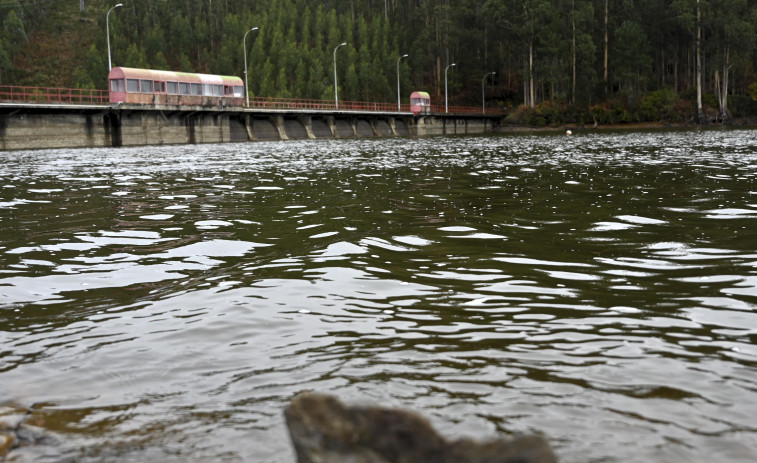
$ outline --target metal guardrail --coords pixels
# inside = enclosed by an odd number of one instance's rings
[[[105,90],[38,87],[0,85],[0,102],[14,102],[35,103],[42,104],[46,103],[57,104],[109,104],[109,93]]]
[[[299,99],[273,98],[259,97],[250,97],[250,107],[258,109],[296,109],[319,110],[334,110],[357,111],[382,112],[395,112],[399,111],[410,112],[410,106],[406,104],[401,106],[399,110],[396,103],[363,102],[351,101],[340,101],[337,108],[335,101],[331,100]]]
[[[37,104],[109,104],[109,92],[105,90],[38,87],[0,85],[0,102],[17,102]],[[323,110],[334,110],[376,112],[410,112],[410,104],[401,104],[398,110],[397,104],[391,103],[348,101],[340,101],[337,108],[335,101],[327,100],[280,98],[251,97],[250,102],[250,108],[263,109]],[[457,106],[449,106],[447,113],[454,114],[481,114],[481,107]],[[441,105],[431,105],[430,112],[436,114],[445,113],[445,107]],[[490,110],[492,114],[500,114],[500,111]]]
[[[295,99],[254,97],[250,97],[250,107],[258,109],[295,109],[318,110],[332,110],[382,112],[411,112],[410,104],[401,104],[398,110],[397,103],[362,102],[358,101],[339,101],[338,108],[334,100]],[[472,107],[468,106],[449,106],[448,113],[453,114],[481,114],[482,110],[479,106]],[[442,105],[431,105],[430,112],[436,114],[445,112],[445,107]],[[491,114],[501,114],[501,111],[490,109],[487,112],[491,111]]]

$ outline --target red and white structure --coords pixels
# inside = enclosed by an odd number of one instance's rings
[[[245,105],[243,81],[240,77],[141,69],[118,67],[114,67],[108,74],[110,103],[146,104],[161,105],[243,107]]]

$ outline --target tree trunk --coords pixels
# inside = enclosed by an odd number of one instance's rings
[[[572,3],[572,90],[571,95],[572,103],[576,103],[576,92],[577,70],[577,62],[576,39],[575,9],[575,0]]]
[[[436,93],[437,95],[441,95],[440,91],[441,92],[440,88],[442,76],[441,75],[441,61],[440,57],[437,56],[436,71],[436,81],[437,85],[436,86]]]
[[[605,91],[606,95],[609,94],[609,0],[605,0],[604,30],[604,64],[603,62],[604,69],[603,76],[603,80],[605,84]]]
[[[701,45],[701,37],[702,33],[701,26],[701,12],[699,6],[699,0],[696,1],[697,13],[696,36],[696,78],[697,100],[697,120],[699,124],[706,124],[706,119],[703,108],[702,99],[702,68]]]
[[[528,79],[524,77],[523,82],[523,90],[524,102],[524,106],[529,106],[529,100],[528,83]],[[524,74],[528,74],[528,67],[526,62],[524,61],[523,65],[524,67]]]
[[[533,71],[533,40],[530,40],[528,45],[529,51],[529,63],[528,67],[529,79],[529,104],[531,108],[535,108],[535,83]]]
[[[716,92],[718,103],[718,108],[722,108],[722,95],[720,90],[721,86],[720,81],[720,74],[719,70],[715,69],[714,79],[714,83],[716,90],[717,88]],[[719,109],[718,116],[718,120],[720,116],[720,111]]]
[[[725,61],[723,67],[723,73],[722,82],[720,88],[719,107],[719,119],[723,122],[729,121],[730,117],[728,110],[728,87],[729,83],[730,57],[730,50],[726,47],[725,56]]]

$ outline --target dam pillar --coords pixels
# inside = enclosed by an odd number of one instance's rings
[[[327,116],[326,115],[325,120],[327,124],[328,125],[332,135],[332,138],[338,138],[338,135],[334,116]]]
[[[271,122],[277,130],[280,140],[288,140],[289,138],[287,135],[284,124],[284,120],[283,116],[274,115],[269,118]]]
[[[251,117],[250,114],[245,114],[244,117],[243,121],[245,130],[247,135],[247,141],[256,141],[257,139],[252,129],[252,122],[253,122]]]
[[[392,136],[398,136],[397,130],[396,129],[396,125],[395,118],[390,116],[387,120],[388,123],[391,131]]]
[[[313,131],[312,124],[312,116],[299,116],[298,119],[299,123],[303,126],[309,139],[315,139],[316,137]]]
[[[113,147],[119,147],[123,146],[121,123],[121,116],[120,111],[111,111],[103,115],[104,129],[106,137],[110,139],[110,145]]]

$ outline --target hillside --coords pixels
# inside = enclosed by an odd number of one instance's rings
[[[666,120],[681,122],[697,119],[720,120],[757,115],[757,4],[740,0],[637,0],[633,2],[608,2],[604,0],[418,0],[410,1],[388,0],[122,0],[123,5],[110,13],[111,47],[114,65],[225,74],[243,76],[246,45],[251,96],[323,99],[333,98],[335,65],[337,69],[340,99],[396,102],[398,74],[403,98],[413,90],[427,90],[438,103],[448,90],[450,104],[480,105],[484,94],[489,107],[511,108],[516,121],[536,125],[553,125],[567,122],[608,123]],[[80,12],[77,0],[0,0],[0,84],[106,88],[107,64],[105,16],[116,0],[85,0],[86,11]],[[260,27],[243,44],[243,37],[253,27]],[[697,70],[697,53],[703,57]]]
[[[60,1],[51,4],[48,12],[36,27],[28,33],[28,44],[16,55],[17,65],[17,84],[34,86],[75,87],[76,66],[85,61],[88,51],[100,32],[96,17],[100,13],[90,6],[83,12],[79,12],[78,1]]]

